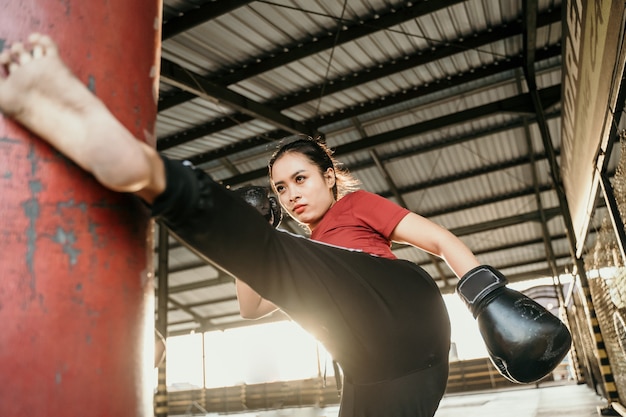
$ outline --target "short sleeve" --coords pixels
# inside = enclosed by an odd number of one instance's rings
[[[401,220],[411,211],[379,195],[363,191],[355,192],[355,197],[352,202],[354,215],[367,224],[386,238],[388,238]]]

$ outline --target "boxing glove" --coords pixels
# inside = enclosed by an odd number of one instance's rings
[[[507,280],[500,272],[489,266],[484,265],[472,269],[463,276],[457,285],[457,292],[477,321],[479,329],[493,363],[504,377],[515,383],[530,383],[538,381],[550,373],[564,358],[571,346],[571,335],[566,326],[556,317],[535,301],[519,292],[506,287]]]
[[[262,216],[275,228],[279,226],[282,220],[282,211],[278,202],[274,196],[271,196],[268,188],[260,186],[243,186],[232,191],[247,203],[257,209]]]

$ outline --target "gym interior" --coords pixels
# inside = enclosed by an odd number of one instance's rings
[[[75,72],[136,135],[170,158],[189,161],[225,186],[268,185],[267,162],[280,141],[304,135],[323,138],[366,190],[374,192],[446,227],[463,240],[479,259],[503,272],[512,286],[541,304],[566,324],[574,339],[568,355],[554,371],[534,384],[515,384],[501,376],[487,355],[471,315],[461,308],[455,290],[458,279],[442,260],[407,245],[393,244],[394,255],[420,265],[432,276],[447,301],[453,329],[448,387],[436,417],[509,415],[513,417],[626,415],[626,156],[623,152],[626,45],[626,6],[617,0],[591,2],[550,0],[271,0],[122,0],[71,2],[7,0],[0,7],[0,46],[34,30],[55,34]],[[6,330],[0,338],[0,416],[114,416],[337,416],[342,374],[323,347],[280,312],[257,321],[240,317],[233,277],[211,265],[149,216],[142,203],[128,196],[113,196],[53,151],[33,143],[32,137],[0,116],[0,317]],[[306,231],[286,215],[279,228],[305,237]]]

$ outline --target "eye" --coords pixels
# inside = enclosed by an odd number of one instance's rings
[[[277,185],[279,186],[275,186],[276,191],[277,193],[281,193],[284,192],[285,188],[283,185]]]
[[[295,177],[295,179],[296,183],[300,183],[304,181],[305,180],[305,176],[301,175],[299,175]]]

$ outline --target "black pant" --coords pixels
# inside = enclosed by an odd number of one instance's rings
[[[339,417],[378,417],[382,416],[395,417],[429,417],[433,416],[445,391],[448,373],[448,360],[430,367],[391,380],[368,384],[361,384],[355,383],[346,378],[344,382],[340,412]]]
[[[153,214],[162,218],[177,236],[203,257],[220,269],[247,283],[265,298],[273,302],[321,342],[343,369],[346,383],[344,391],[341,416],[398,416],[390,410],[410,410],[412,416],[432,416],[445,389],[450,333],[449,319],[440,292],[432,279],[423,269],[408,261],[387,259],[318,243],[302,237],[273,229],[258,212],[199,170],[193,170],[176,162],[165,160],[167,176],[167,190],[153,205]]]

